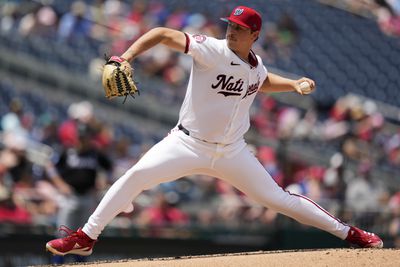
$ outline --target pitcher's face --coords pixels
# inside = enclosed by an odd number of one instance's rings
[[[246,46],[251,46],[256,39],[257,39],[259,31],[253,33],[250,29],[233,22],[229,21],[228,20],[228,25],[226,33],[226,37],[227,43],[229,48],[233,50],[237,50],[241,47]]]

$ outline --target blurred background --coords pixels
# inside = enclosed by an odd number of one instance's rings
[[[141,93],[133,102],[129,98],[123,106],[122,99],[106,100],[100,82],[104,54],[119,55],[136,39],[151,28],[161,26],[223,38],[227,25],[218,19],[227,15],[237,5],[247,5],[259,11],[265,19],[261,35],[254,48],[270,71],[294,78],[306,76],[316,80],[318,90],[310,96],[302,97],[293,93],[258,95],[251,109],[252,127],[246,137],[250,146],[266,169],[283,188],[309,197],[342,220],[382,235],[386,247],[400,247],[400,0],[257,0],[253,1],[107,0],[61,1],[48,0],[26,1],[22,0],[4,1],[0,3],[0,245],[0,266],[18,266],[92,260],[206,254],[243,251],[335,247],[347,247],[346,243],[318,230],[305,226],[258,205],[230,185],[211,177],[191,176],[143,192],[134,203],[134,212],[121,214],[107,227],[96,246],[96,252],[89,259],[69,257],[60,260],[44,252],[45,242],[59,235],[57,226],[64,224],[72,228],[82,226],[110,185],[131,166],[154,144],[162,139],[176,123],[180,105],[184,96],[192,58],[158,46],[145,53],[133,63]]]

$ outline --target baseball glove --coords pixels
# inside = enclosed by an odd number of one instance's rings
[[[103,69],[102,80],[102,84],[105,91],[105,96],[109,99],[116,97],[125,96],[124,102],[129,95],[135,98],[134,96],[137,92],[139,94],[135,81],[133,79],[133,69],[128,61],[120,57],[116,56],[113,56],[107,59]]]

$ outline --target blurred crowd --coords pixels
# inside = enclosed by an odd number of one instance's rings
[[[108,53],[120,55],[125,51],[134,40],[152,28],[159,26],[164,26],[192,33],[201,32],[208,35],[223,38],[226,25],[222,22],[209,17],[207,13],[194,13],[182,3],[174,4],[159,0],[146,1],[142,0],[129,1],[111,0],[102,0],[84,1],[76,0],[67,5],[56,1],[10,1],[1,5],[0,30],[4,32],[15,32],[23,36],[38,36],[55,39],[77,47],[82,40],[94,42],[101,45],[97,46],[98,51],[93,51],[96,57]],[[146,75],[161,77],[168,86],[181,86],[185,84],[191,62],[189,58],[173,52],[163,46],[159,46],[138,58],[137,63]],[[300,39],[300,33],[295,21],[285,12],[276,23],[268,22],[268,31],[261,33],[262,37],[258,43],[256,50],[273,62],[277,53],[284,58],[289,58],[294,44]],[[99,75],[99,68],[104,62],[104,58],[93,58],[89,67],[89,73],[97,79]],[[217,11],[217,17],[226,16],[230,11],[224,7]],[[174,99],[176,92],[171,93],[167,87],[164,91]]]
[[[400,36],[400,0],[319,0],[322,2],[336,5],[347,10],[351,12],[363,14],[366,13],[367,15],[372,14],[373,17],[376,18],[378,24],[381,30],[386,34],[393,36]]]
[[[134,143],[129,136],[116,138],[112,127],[95,117],[91,103],[86,101],[71,104],[67,111],[68,117],[63,120],[53,120],[49,123],[40,123],[41,114],[32,115],[24,111],[21,99],[12,99],[8,111],[1,118],[0,181],[0,222],[54,227],[61,224],[77,227],[83,224],[110,185],[138,160],[151,144]],[[383,159],[372,155],[387,152],[399,151],[398,136],[385,131],[383,118],[377,123],[366,110],[358,110],[361,114],[355,115],[356,105],[348,99],[340,99],[332,108],[325,121],[318,121],[315,114],[306,113],[303,117],[298,109],[286,106],[267,96],[262,96],[262,109],[251,118],[260,135],[271,140],[278,140],[278,146],[274,148],[263,145],[249,145],[266,169],[281,186],[290,191],[308,196],[332,213],[346,221],[371,228],[375,227],[396,237],[400,230],[400,192],[393,192],[380,180],[370,175],[373,169]],[[144,192],[135,200],[133,213],[121,213],[110,225],[119,229],[134,226],[140,229],[146,229],[144,235],[163,236],[167,233],[161,229],[168,226],[209,227],[223,225],[228,228],[245,226],[258,227],[277,226],[281,218],[274,211],[260,206],[236,189],[222,181],[207,176],[196,175],[167,183]],[[319,138],[321,142],[343,139],[338,143],[342,145],[331,158],[329,165],[311,165],[304,160],[290,158],[284,145],[297,139],[308,139]],[[373,143],[380,139],[381,153],[363,152],[363,146],[358,146],[357,142]],[[358,162],[357,170],[351,170],[345,165],[350,159]],[[383,136],[377,137],[381,130]]]
[[[376,227],[396,238],[400,232],[400,193],[388,189],[385,185],[370,174],[378,166],[400,167],[400,133],[398,125],[387,122],[372,101],[364,102],[353,96],[342,97],[329,107],[313,107],[307,110],[285,105],[268,96],[260,96],[256,101],[251,120],[260,137],[277,141],[277,148],[259,145],[251,147],[255,154],[275,180],[287,190],[308,196],[345,221],[350,221],[368,227]],[[66,112],[69,118],[60,120],[26,112],[20,99],[14,99],[1,115],[0,182],[0,222],[53,226],[63,224],[73,227],[85,221],[107,188],[136,161],[152,144],[135,142],[128,137],[116,137],[114,128],[95,117],[91,103],[86,101],[71,104]],[[139,1],[98,0],[94,1],[75,1],[65,9],[59,6],[68,1],[17,1],[1,4],[1,31],[16,32],[24,36],[37,35],[58,40],[73,45],[86,38],[97,40],[101,44],[95,53],[100,56],[105,50],[119,55],[137,38],[149,29],[160,25],[222,37],[225,25],[211,20],[205,14],[188,12],[184,5],[171,10],[163,1]],[[132,226],[150,228],[150,236],[160,235],[158,226],[210,226],[222,224],[228,227],[277,225],[279,217],[274,211],[259,206],[231,186],[217,179],[198,175],[162,185],[142,193],[135,202],[134,212],[121,214],[112,222],[113,226],[124,228]],[[160,46],[141,56],[137,63],[146,76],[160,78],[163,82],[162,89],[150,88],[159,99],[175,104],[183,99],[185,91],[176,89],[185,86],[191,60]],[[271,63],[278,56],[289,60],[293,46],[301,37],[301,32],[290,16],[284,14],[276,23],[269,22],[268,31],[262,34],[254,49]],[[328,166],[311,165],[300,159],[295,160],[287,154],[287,143],[297,141],[306,146],[317,146],[335,149]],[[89,74],[97,79],[103,59],[94,58],[89,68]],[[355,172],[346,167],[349,160],[357,164]],[[222,9],[220,16],[224,16],[230,11]]]
[[[254,113],[252,117],[253,124],[257,129],[261,135],[267,138],[309,141],[317,145],[329,144],[349,159],[359,162],[369,162],[370,167],[381,166],[386,166],[398,169],[400,166],[400,130],[397,122],[393,122],[387,121],[379,111],[376,103],[371,100],[366,100],[354,95],[348,95],[337,100],[332,107],[322,108],[317,106],[304,110],[291,106],[280,105],[271,97],[266,95],[259,98],[259,107]]]

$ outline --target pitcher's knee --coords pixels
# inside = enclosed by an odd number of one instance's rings
[[[134,169],[130,169],[119,179],[123,184],[123,186],[127,186],[137,188],[144,189],[147,185],[147,183],[149,179],[144,175],[143,171]]]

